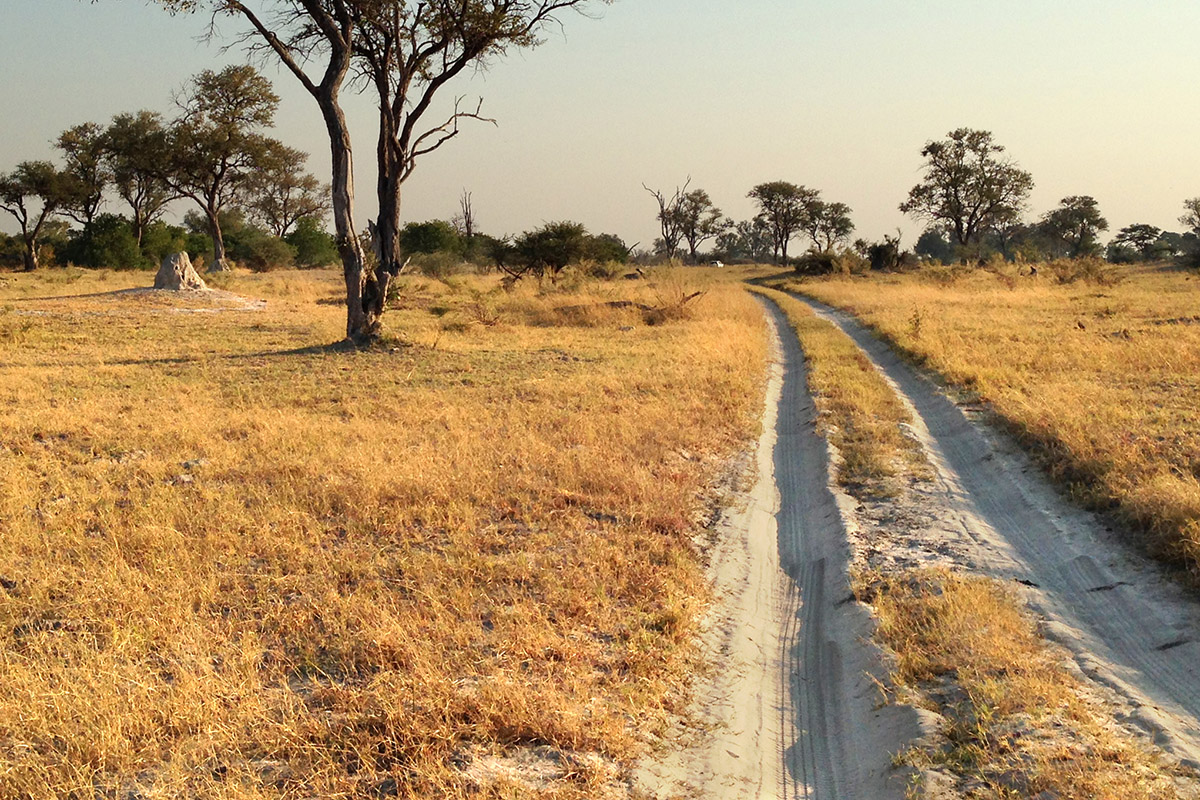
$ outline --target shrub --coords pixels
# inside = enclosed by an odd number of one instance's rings
[[[1080,281],[1105,286],[1111,286],[1120,283],[1124,277],[1098,257],[1088,257],[1079,259],[1059,259],[1046,263],[1044,267],[1058,284],[1072,284]]]
[[[185,230],[177,226],[169,225],[161,221],[154,221],[143,230],[141,249],[143,257],[150,262],[149,266],[153,267],[161,263],[168,255],[188,250],[189,237]],[[205,246],[209,242],[205,237]]]
[[[248,226],[231,232],[226,241],[228,257],[256,272],[265,272],[273,269],[292,266],[296,256],[296,250],[286,242],[256,227]]]
[[[463,251],[463,242],[461,236],[451,223],[441,220],[430,220],[432,221],[407,223],[402,229],[399,235],[399,248],[406,254],[412,255],[419,254],[450,253],[461,255]]]
[[[297,266],[305,268],[317,268],[339,263],[340,257],[334,237],[323,228],[319,220],[307,217],[298,220],[294,230],[285,237],[284,241],[295,250],[295,262]]]
[[[90,228],[74,237],[62,251],[62,256],[68,261],[81,266],[97,268],[104,267],[121,270],[130,270],[151,266],[143,257],[128,221],[119,215],[101,214],[94,219]]]

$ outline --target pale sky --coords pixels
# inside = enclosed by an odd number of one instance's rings
[[[1178,231],[1183,199],[1200,195],[1200,106],[1195,97],[1200,70],[1200,2],[1177,0],[618,0],[589,18],[568,14],[542,47],[509,57],[452,90],[469,98],[481,97],[498,126],[467,123],[460,137],[422,162],[406,187],[404,219],[450,218],[463,188],[472,192],[479,225],[489,234],[517,233],[551,220],[570,219],[648,246],[656,235],[655,205],[640,184],[671,190],[689,175],[729,216],[743,220],[754,213],[745,193],[757,182],[787,180],[820,189],[827,200],[850,204],[858,235],[876,239],[900,226],[910,246],[922,227],[896,210],[921,173],[920,147],[960,126],[989,129],[1036,181],[1029,217],[1034,218],[1071,193],[1094,195],[1113,230],[1138,221]],[[50,141],[69,126],[143,108],[171,111],[170,94],[200,70],[243,59],[197,40],[205,18],[172,17],[141,0],[0,0],[0,172],[23,160],[54,157]],[[327,145],[316,105],[285,72],[266,70],[283,99],[275,136],[310,152],[312,172],[328,181]],[[359,221],[372,217],[374,117],[368,97],[348,102],[355,138]]]

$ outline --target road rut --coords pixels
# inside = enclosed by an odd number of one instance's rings
[[[1117,539],[1098,518],[1067,505],[1048,486],[1026,457],[1006,440],[970,418],[951,399],[852,316],[806,297],[794,295],[853,339],[907,405],[913,417],[913,429],[936,472],[934,497],[947,535],[960,537],[977,568],[994,576],[1022,582],[1027,600],[1045,619],[1046,634],[1068,648],[1083,675],[1113,690],[1122,700],[1126,720],[1145,728],[1159,745],[1193,768],[1200,767],[1200,602],[1160,573],[1157,567]]]

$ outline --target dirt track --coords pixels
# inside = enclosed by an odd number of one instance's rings
[[[910,775],[892,766],[892,756],[935,728],[926,712],[882,703],[875,681],[885,672],[879,651],[870,643],[871,619],[849,590],[850,548],[892,548],[884,557],[909,564],[944,563],[1019,583],[1025,600],[1044,618],[1043,630],[1070,652],[1079,671],[1121,712],[1123,724],[1147,730],[1157,744],[1189,766],[1200,766],[1200,604],[1105,528],[1104,522],[1061,501],[1018,449],[977,422],[853,318],[805,298],[798,298],[847,333],[865,352],[911,410],[913,434],[923,446],[936,476],[922,485],[916,509],[886,508],[884,528],[867,523],[871,511],[833,488],[827,442],[816,433],[814,408],[798,341],[775,304],[763,301],[777,343],[757,456],[757,484],[736,511],[725,518],[711,560],[719,601],[709,642],[718,670],[702,693],[699,707],[714,733],[660,765],[646,784],[661,793],[688,790],[703,798],[902,798]]]
[[[819,316],[836,324],[861,347],[911,410],[915,432],[937,473],[929,499],[942,534],[959,545],[972,566],[987,574],[1019,581],[1030,604],[1045,618],[1044,631],[1070,651],[1081,673],[1112,690],[1128,721],[1146,729],[1160,746],[1194,768],[1200,766],[1200,603],[1166,578],[1156,566],[1134,552],[1098,519],[1063,502],[1045,483],[1028,459],[1009,442],[967,416],[964,411],[851,316],[807,298],[802,298]]]
[[[903,797],[909,774],[892,767],[892,755],[921,734],[920,714],[912,708],[883,704],[876,680],[884,673],[879,652],[868,640],[872,625],[866,609],[854,600],[849,583],[849,543],[843,524],[844,509],[830,487],[827,444],[815,431],[815,407],[810,397],[799,342],[775,305],[765,303],[777,343],[757,456],[757,482],[736,513],[725,518],[710,564],[720,604],[714,616],[710,647],[719,669],[700,699],[701,713],[716,732],[700,745],[663,764],[644,782],[663,795],[687,789],[707,798],[871,798],[877,800]]]

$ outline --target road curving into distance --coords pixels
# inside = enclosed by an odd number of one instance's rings
[[[1084,676],[1114,691],[1127,721],[1146,729],[1159,746],[1193,768],[1200,768],[1200,601],[1162,574],[1162,570],[1113,534],[1102,520],[1069,505],[1055,493],[1025,455],[1009,441],[970,417],[934,384],[852,316],[804,296],[792,294],[822,318],[836,325],[859,346],[910,409],[914,431],[936,473],[934,501],[948,532],[968,543],[974,567],[988,575],[1021,582],[1024,597],[1043,618],[1043,628],[1049,637],[1067,648]]]
[[[804,358],[797,337],[775,304],[762,300],[773,338],[773,354],[753,488],[723,516],[709,562],[716,598],[707,645],[717,671],[698,688],[698,711],[710,734],[647,768],[639,780],[657,796],[682,794],[704,798],[785,798],[902,800],[912,773],[893,766],[893,756],[922,735],[921,713],[910,707],[885,704],[878,688],[885,672],[880,652],[870,641],[873,624],[868,610],[852,597],[849,574],[850,552],[839,501],[831,487],[827,444],[815,429],[816,409],[808,390]]]

